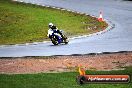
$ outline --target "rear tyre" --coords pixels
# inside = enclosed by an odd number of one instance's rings
[[[68,44],[69,41],[66,39],[64,43],[67,44]]]
[[[63,36],[63,40],[65,44],[69,44],[67,43],[69,42],[67,37],[64,35]]]

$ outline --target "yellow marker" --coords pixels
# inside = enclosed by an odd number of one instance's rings
[[[79,66],[79,74],[81,75],[85,75],[85,70]]]

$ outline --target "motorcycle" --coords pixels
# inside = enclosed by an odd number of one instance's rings
[[[60,34],[56,33],[52,33],[51,36],[51,38],[50,38],[52,42],[54,45],[58,45],[62,43],[67,44],[69,43],[67,42],[69,42],[67,37],[64,35],[63,34],[63,39]],[[62,31],[61,30],[61,32],[62,32]]]

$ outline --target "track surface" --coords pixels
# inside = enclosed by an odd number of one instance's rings
[[[115,0],[108,0],[110,1],[104,0],[21,0],[25,2],[40,4],[43,5],[47,5],[65,8],[68,9],[75,11],[83,12],[85,13],[89,13],[98,17],[100,9],[104,14],[104,18],[105,18],[112,21],[115,25],[115,29],[114,27],[113,30],[109,31],[106,33],[89,37],[71,40],[69,44],[67,45],[65,45],[53,46],[52,43],[43,43],[35,45],[15,46],[16,45],[10,46],[0,46],[0,57],[12,57],[31,56],[42,56],[61,55],[80,54],[96,53],[103,52],[108,52],[127,51],[132,51],[132,2],[127,1]]]

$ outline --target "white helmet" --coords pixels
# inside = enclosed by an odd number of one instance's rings
[[[53,23],[49,23],[49,27],[52,27],[53,25]]]

